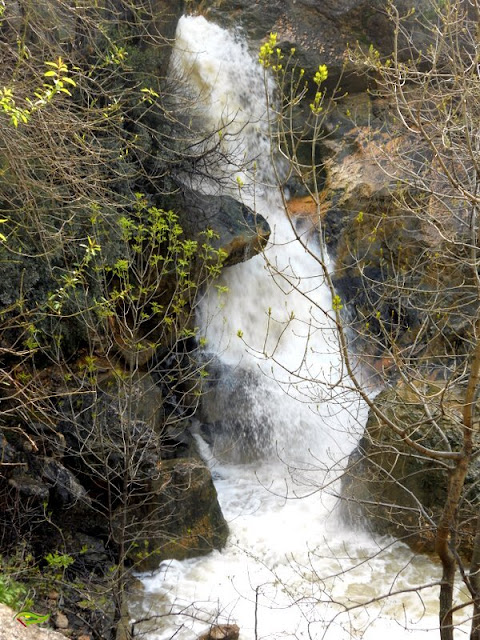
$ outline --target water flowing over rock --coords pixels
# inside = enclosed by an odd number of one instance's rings
[[[193,179],[180,187],[182,171],[174,167],[176,197],[170,198],[168,161],[161,158],[160,118],[148,114],[139,126],[132,106],[129,135],[138,136],[137,154],[151,192],[164,189],[154,204],[180,211],[182,225],[192,238],[208,226],[219,235],[215,247],[226,251],[225,268],[215,288],[206,291],[194,325],[214,360],[203,374],[209,378],[197,417],[213,448],[199,441],[206,463],[199,462],[188,419],[183,418],[179,401],[175,427],[165,429],[165,397],[153,374],[131,376],[131,350],[114,347],[124,357],[116,377],[125,385],[120,393],[110,369],[94,389],[68,396],[59,425],[29,425],[37,451],[27,441],[11,444],[1,437],[0,456],[21,465],[9,478],[13,493],[35,510],[52,503],[52,529],[45,527],[44,539],[56,528],[57,538],[90,575],[113,568],[111,549],[141,522],[145,546],[129,550],[127,558],[143,570],[161,569],[145,581],[154,597],[145,606],[169,621],[155,637],[189,639],[211,626],[204,638],[238,638],[239,627],[229,621],[239,619],[245,639],[278,635],[342,638],[372,633],[391,638],[391,614],[374,609],[375,622],[343,619],[341,609],[382,575],[383,559],[373,573],[364,556],[377,550],[375,541],[343,528],[336,509],[339,470],[362,424],[363,407],[337,382],[342,373],[331,296],[314,256],[323,250],[314,236],[306,252],[298,243],[279,196],[270,161],[269,131],[265,121],[265,88],[260,68],[237,30],[235,37],[200,18],[181,19],[173,64],[183,70],[207,127],[217,131],[233,180],[210,193]],[[361,37],[388,52],[391,35],[379,1],[349,0],[321,3],[310,0],[233,0],[225,2],[154,0],[161,13],[151,28],[166,41],[161,52],[142,41],[132,57],[140,81],[165,73],[171,57],[167,43],[184,6],[248,31],[253,48],[270,31],[278,31],[281,48],[297,47],[300,62],[311,74],[322,61],[330,66],[330,83],[341,77],[346,43]],[[359,305],[355,266],[346,259],[363,210],[365,224],[382,209],[395,206],[368,141],[371,132],[340,117],[341,125],[332,124],[330,141],[323,146],[327,245],[341,253],[332,277],[345,298]],[[111,486],[121,487],[127,454],[123,447],[126,424],[135,446],[130,462],[136,471],[128,512],[118,502],[112,508],[109,501]],[[349,502],[359,502],[379,489],[370,485],[371,468],[354,452],[349,470],[361,470],[368,479],[343,485]],[[429,472],[401,468],[399,476],[409,491],[428,492]],[[410,551],[394,547],[404,561],[395,578],[406,590],[417,581]],[[388,222],[383,239],[370,242],[377,269],[385,242],[398,231],[394,222]],[[342,89],[359,90],[367,84],[354,68],[343,76]],[[141,369],[158,354],[154,346],[134,361]],[[369,452],[367,440],[377,436],[375,424],[361,442],[358,451]],[[389,496],[390,503],[411,514],[411,503]],[[435,499],[442,500],[445,473],[440,469]],[[396,144],[380,131],[374,131],[375,144]],[[398,521],[393,532],[408,535],[410,522]],[[49,287],[40,272],[27,285]],[[114,510],[112,523],[91,504]],[[62,23],[61,38],[68,38],[69,19],[56,16]],[[423,477],[419,488],[408,489],[411,474]],[[357,562],[352,578],[335,579]],[[217,548],[210,560],[192,560]],[[93,426],[100,426],[99,438],[92,442]],[[71,532],[60,540],[60,525]],[[349,103],[359,113],[361,99]],[[223,516],[212,477],[218,485]],[[423,602],[413,615],[423,616]],[[121,188],[138,188],[133,182]],[[86,386],[91,382],[84,368]]]
[[[432,260],[423,266],[421,256],[435,253],[439,240],[430,226],[409,215],[402,203],[408,202],[408,189],[400,182],[407,174],[425,171],[430,166],[428,149],[420,148],[415,135],[400,134],[393,124],[395,108],[384,99],[373,97],[365,91],[368,82],[375,89],[375,77],[367,78],[360,66],[354,67],[350,56],[346,56],[347,46],[373,47],[388,56],[393,48],[392,24],[388,19],[383,0],[366,3],[361,0],[319,3],[308,0],[269,2],[262,0],[236,0],[219,3],[198,0],[190,4],[190,9],[248,36],[250,46],[258,51],[259,42],[271,31],[276,31],[279,45],[286,54],[293,46],[300,66],[306,68],[306,77],[312,76],[320,62],[329,67],[328,86],[332,87],[339,78],[347,57],[350,61],[339,83],[347,91],[325,123],[326,138],[319,143],[318,153],[324,162],[318,180],[324,187],[320,196],[324,238],[335,263],[333,271],[334,284],[341,298],[346,301],[360,335],[366,322],[374,329],[378,319],[371,316],[368,307],[375,306],[383,323],[392,324],[399,335],[399,343],[408,343],[422,325],[424,317],[408,293],[396,300],[389,296],[389,265],[399,265],[405,281],[405,290],[423,292],[421,306],[428,306],[429,282],[436,281],[460,280],[466,276],[444,268],[436,272]],[[468,281],[469,306],[459,294],[460,305],[468,310],[465,316],[455,312],[456,302],[447,286],[439,305],[453,312],[446,314],[443,339],[424,347],[439,351],[471,335],[471,320],[475,313],[474,290]],[[415,11],[405,22],[412,38],[412,49],[427,47],[429,36],[425,28],[430,16],[428,2],[420,0],[413,5]],[[369,351],[374,367],[380,366],[384,353],[380,344],[375,352],[371,342],[359,338],[353,349]],[[401,16],[412,8],[411,3],[399,2],[395,4]],[[310,148],[298,152],[305,153],[305,164],[309,163]],[[308,203],[304,203],[303,217],[308,218]],[[295,195],[297,186],[293,182],[287,186]],[[366,280],[372,285],[363,287]],[[398,321],[392,322],[392,314]]]
[[[335,381],[339,373],[338,345],[329,312],[333,304],[314,259],[297,243],[277,193],[269,164],[270,151],[261,126],[265,105],[261,103],[265,92],[258,63],[248,55],[244,41],[199,17],[186,17],[179,24],[175,63],[190,72],[191,82],[203,90],[205,116],[209,122],[221,121],[224,113],[238,113],[241,124],[241,156],[256,158],[257,181],[246,168],[242,174],[242,200],[267,218],[273,233],[262,255],[224,270],[219,283],[229,293],[208,292],[199,314],[200,329],[211,357],[204,396],[198,416],[214,450],[200,442],[202,452],[211,467],[231,534],[222,553],[174,566],[164,562],[156,573],[143,579],[146,591],[138,613],[139,619],[154,606],[161,616],[174,611],[177,638],[184,640],[204,634],[206,625],[238,624],[245,640],[274,635],[322,637],[337,640],[365,633],[365,637],[400,637],[404,629],[396,629],[391,613],[368,616],[368,624],[340,620],[343,604],[366,594],[375,599],[373,584],[383,579],[383,556],[374,567],[364,560],[373,548],[377,559],[378,545],[367,536],[344,528],[335,509],[341,463],[349,455],[363,420],[362,409],[343,388],[338,396]],[[387,559],[402,558],[397,579],[409,584],[416,569],[407,546],[397,545]],[[196,619],[195,600],[204,602],[206,618]],[[222,10],[226,3],[202,3],[202,9]],[[342,574],[350,562],[358,565],[352,574]],[[313,237],[310,247],[313,252],[320,250]],[[171,629],[159,635],[163,640],[172,635]],[[238,464],[246,452],[247,463]],[[240,8],[246,3],[233,3]]]
[[[269,404],[269,389],[255,371],[223,364],[217,360],[214,365],[210,364],[208,379],[197,415],[201,422],[201,433],[210,445],[215,456],[219,459],[241,462],[247,462],[261,458],[274,453],[275,414],[273,406]]]
[[[341,77],[342,89],[352,92],[363,90],[367,87],[367,80],[360,70],[349,66],[344,70],[346,48],[358,42],[375,47],[383,53],[390,55],[392,48],[392,28],[385,13],[385,0],[334,0],[323,2],[312,0],[228,0],[220,3],[209,0],[191,0],[187,10],[198,12],[232,30],[240,27],[247,36],[253,48],[271,32],[277,32],[279,46],[285,51],[296,48],[299,64],[306,69],[309,75],[313,75],[319,64],[328,64],[332,84]],[[397,3],[401,12],[406,12],[411,8],[412,2]],[[414,3],[418,11],[429,4],[425,0],[418,0]],[[423,33],[415,28],[416,39],[420,47],[423,40]]]

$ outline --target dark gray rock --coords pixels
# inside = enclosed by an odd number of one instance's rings
[[[0,429],[0,465],[5,464],[12,463],[16,456],[16,451],[14,447],[10,444],[4,436],[2,431]]]
[[[212,241],[212,246],[216,249],[222,249],[227,255],[223,266],[230,266],[249,259],[261,251],[265,246],[270,235],[270,229],[266,220],[261,216],[242,203],[229,196],[220,196],[206,195],[193,191],[187,187],[181,186],[176,194],[167,200],[172,209],[179,214],[182,226],[185,230],[188,236],[198,238],[204,241],[199,234],[207,228],[212,229],[218,237]]]
[[[220,508],[210,472],[203,463],[190,459],[176,459],[159,462],[157,477],[152,480],[148,493],[137,507],[130,509],[127,515],[129,523],[138,522],[138,547],[130,547],[129,556],[140,570],[154,570],[162,560],[172,558],[180,560],[208,553],[214,549],[220,549],[225,545],[228,534],[228,527]],[[121,526],[122,512],[118,510],[115,521]],[[117,528],[117,535],[121,533]]]
[[[87,493],[84,487],[82,486],[73,473],[57,460],[50,458],[43,458],[43,469],[41,475],[42,481],[50,488],[50,498],[64,507],[70,507],[80,500],[88,502]]]
[[[32,434],[39,454],[49,457],[61,459],[65,452],[65,439],[62,434],[58,432],[50,425],[39,422],[30,422],[28,426],[28,431]],[[26,443],[27,447],[30,443]]]
[[[8,482],[10,486],[14,488],[22,498],[29,499],[33,499],[34,502],[43,503],[49,499],[49,487],[37,478],[29,474],[20,472],[21,473],[14,473],[13,477],[10,478]]]
[[[177,421],[172,419],[172,424],[168,425],[162,435],[162,459],[165,460],[177,458],[190,458],[198,460],[202,460],[198,447],[197,442],[193,434],[193,421],[189,419],[180,419]]]
[[[76,562],[84,565],[89,568],[99,568],[110,560],[102,540],[96,537],[79,532],[77,532],[72,540],[72,546],[68,547],[69,552],[76,557]]]
[[[319,64],[328,64],[332,86],[342,74],[342,87],[350,92],[364,90],[368,83],[362,71],[351,66],[344,71],[345,53],[348,45],[353,46],[358,42],[367,46],[372,45],[387,55],[391,54],[393,43],[393,30],[385,12],[386,0],[272,0],[229,0],[219,3],[207,0],[190,0],[188,10],[201,12],[209,19],[231,29],[238,27],[245,33],[254,50],[258,51],[260,41],[266,38],[270,32],[277,32],[279,46],[286,51],[295,46],[298,63],[307,70],[307,76],[313,76]],[[424,43],[424,33],[414,26],[414,20],[409,20],[419,47]],[[412,4],[402,0],[398,4],[401,13],[409,10]],[[427,6],[426,0],[418,0],[415,4],[418,11]]]
[[[102,405],[115,405],[120,418],[120,413],[128,414],[133,420],[146,423],[155,433],[161,434],[164,422],[164,412],[163,408],[164,402],[162,391],[151,374],[145,371],[124,372],[120,378],[113,371],[100,382],[99,386],[102,391],[100,401]]]

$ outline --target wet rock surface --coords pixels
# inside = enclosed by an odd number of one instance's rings
[[[242,203],[229,196],[215,196],[202,194],[182,186],[176,195],[169,200],[173,209],[179,212],[187,234],[194,237],[207,228],[213,229],[217,237],[213,239],[212,246],[216,249],[222,249],[226,255],[224,266],[230,266],[247,260],[260,252],[266,246],[270,233],[270,227],[264,218]]]

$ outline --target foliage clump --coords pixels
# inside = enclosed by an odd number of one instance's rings
[[[85,584],[99,591],[96,603],[107,603],[111,633],[121,615],[125,586],[133,569],[126,553],[131,546],[147,543],[145,528],[130,522],[134,507],[143,518],[149,514],[153,478],[162,457],[170,456],[198,399],[205,370],[197,353],[195,313],[204,286],[217,278],[226,260],[217,233],[206,225],[190,231],[178,176],[192,175],[199,160],[208,167],[210,157],[215,157],[218,136],[194,128],[184,109],[173,109],[180,99],[163,76],[168,64],[168,43],[158,27],[163,23],[153,3],[76,3],[45,1],[32,4],[20,19],[9,5],[0,4],[2,67],[0,71],[0,173],[0,403],[0,537],[3,551],[13,556],[20,540],[34,548],[32,579],[39,599],[47,588],[61,590],[70,603],[87,601]],[[12,573],[0,579],[0,598],[16,607],[29,594]],[[83,553],[63,530],[82,526],[80,534],[96,540],[98,550]],[[148,416],[143,398],[153,398],[155,417]],[[192,149],[191,139],[205,141]],[[94,554],[103,559],[97,567]]]

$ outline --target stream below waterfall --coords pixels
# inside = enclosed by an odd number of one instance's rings
[[[212,471],[222,509],[231,531],[226,548],[194,560],[164,562],[155,573],[141,576],[144,587],[141,600],[132,607],[132,616],[158,615],[153,629],[145,628],[149,640],[194,640],[213,623],[237,623],[241,640],[274,638],[383,639],[437,637],[437,587],[384,598],[388,594],[437,581],[441,570],[425,556],[415,554],[402,543],[347,529],[338,516],[335,479],[361,432],[366,411],[347,388],[335,384],[341,367],[333,324],[329,318],[332,302],[315,260],[296,242],[272,177],[265,113],[265,94],[262,68],[250,55],[244,40],[197,16],[180,19],[172,65],[188,79],[207,126],[226,127],[236,136],[232,149],[232,195],[243,200],[267,219],[273,232],[266,253],[224,271],[221,284],[229,289],[224,295],[212,290],[204,301],[198,318],[209,349],[225,367],[233,393],[242,397],[248,406],[234,402],[232,412],[245,412],[253,429],[238,434],[238,440],[260,436],[256,445],[264,455],[242,462],[234,450],[212,449],[198,436],[199,446]]]

